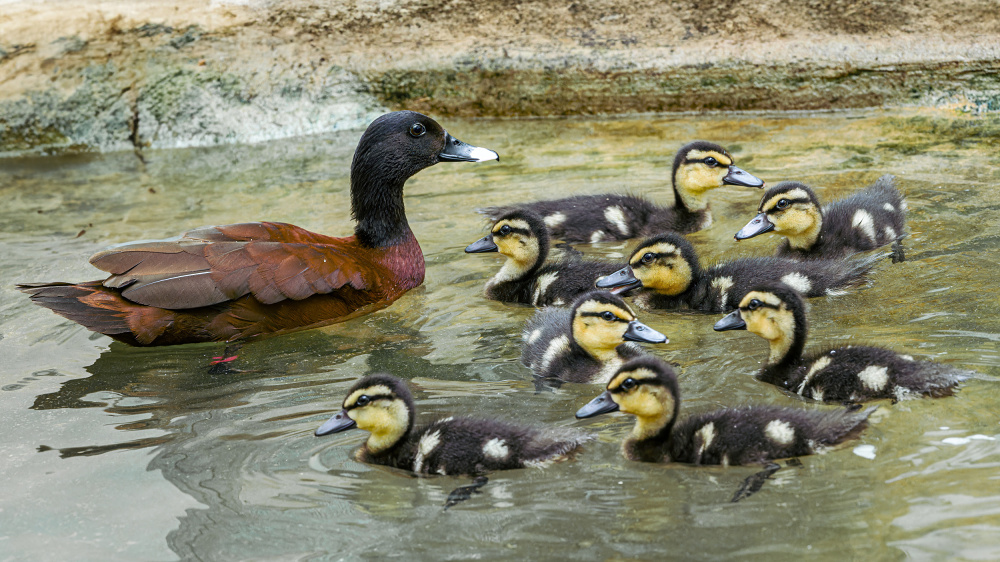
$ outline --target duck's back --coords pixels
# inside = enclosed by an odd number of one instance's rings
[[[829,350],[812,356],[802,361],[787,385],[789,390],[807,398],[831,402],[861,402],[880,399],[901,399],[920,395],[936,397],[953,395],[956,385],[976,373],[931,361],[920,361],[884,348],[865,346],[849,346]]]
[[[556,305],[560,306],[571,302],[578,296],[595,288],[595,283],[598,277],[611,274],[619,269],[620,265],[613,263],[569,258],[544,265],[539,270],[531,286],[531,304],[538,306]]]
[[[687,293],[688,306],[697,310],[716,312],[725,312],[737,308],[741,299],[754,286],[768,283],[781,282],[809,297],[844,294],[847,290],[864,286],[868,283],[868,274],[879,256],[867,258],[846,260],[816,260],[802,261],[778,257],[752,257],[740,258],[708,268]]]
[[[413,432],[406,442],[396,447],[396,451],[382,457],[372,456],[366,460],[427,475],[468,475],[500,470],[539,466],[565,459],[581,444],[591,438],[587,434],[568,428],[538,428],[501,421],[459,417],[441,419]]]
[[[767,406],[754,406],[736,409],[725,409],[690,417],[678,424],[673,431],[669,452],[671,461],[707,465],[741,465],[761,463],[769,460],[813,454],[857,435],[864,429],[868,417],[874,408],[852,412],[845,409],[810,410]]]
[[[528,209],[540,215],[548,226],[553,237],[576,243],[590,243],[625,240],[640,236],[646,236],[665,231],[692,232],[700,229],[704,213],[683,212],[680,208],[659,206],[642,197],[630,195],[609,193],[596,195],[580,195],[561,199],[540,201],[509,206],[484,208],[480,211],[493,220],[515,209]]]

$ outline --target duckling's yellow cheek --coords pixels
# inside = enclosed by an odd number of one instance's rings
[[[687,191],[691,193],[701,193],[719,187],[723,184],[723,179],[728,172],[728,168],[721,166],[713,168],[703,165],[686,165],[678,173],[678,184],[682,186]]]

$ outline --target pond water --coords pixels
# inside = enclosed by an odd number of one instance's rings
[[[150,349],[128,348],[39,308],[13,289],[14,282],[100,279],[86,259],[102,247],[129,240],[168,237],[197,226],[259,220],[287,221],[323,233],[349,235],[348,173],[359,131],[252,146],[149,152],[145,164],[131,154],[0,161],[0,425],[0,465],[5,476],[0,505],[0,559],[75,560],[331,560],[413,556],[428,559],[766,558],[793,559],[806,552],[832,559],[1000,559],[1000,302],[996,279],[1000,244],[1000,158],[997,120],[936,112],[862,112],[811,115],[644,116],[625,119],[506,121],[443,120],[455,137],[499,151],[501,163],[438,165],[407,183],[407,214],[427,257],[426,283],[381,312],[346,323],[264,340],[242,348],[238,374],[209,375],[205,366],[223,347],[209,344]],[[576,421],[572,413],[602,389],[583,384],[538,393],[519,359],[521,327],[533,309],[486,301],[481,287],[500,265],[497,255],[465,255],[462,248],[483,235],[485,224],[473,207],[574,193],[627,190],[669,201],[669,166],[682,143],[700,137],[728,146],[740,166],[770,183],[793,178],[813,185],[824,202],[846,195],[885,173],[896,174],[910,206],[906,263],[879,265],[872,287],[848,296],[811,300],[811,346],[868,342],[982,372],[955,397],[882,404],[859,442],[779,470],[756,494],[736,504],[729,499],[756,467],[705,468],[625,462],[618,447],[633,422],[623,414]],[[480,494],[444,512],[444,499],[468,478],[419,478],[353,461],[352,452],[367,435],[359,430],[317,439],[311,432],[336,409],[353,381],[369,371],[389,371],[410,380],[422,417],[464,413],[583,428],[599,435],[573,463],[493,474]],[[649,351],[679,365],[684,414],[754,402],[813,408],[753,379],[767,345],[750,333],[714,333],[715,315],[640,312],[639,318],[671,339]],[[760,191],[726,187],[711,193],[715,225],[691,237],[706,263],[733,256],[770,254],[778,239],[766,236],[736,244],[731,236],[754,215]],[[620,259],[628,243],[582,247],[591,254]],[[858,445],[874,450],[874,460],[854,452]]]

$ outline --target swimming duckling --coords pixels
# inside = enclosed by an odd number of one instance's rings
[[[529,209],[542,216],[553,237],[570,242],[594,243],[604,241],[614,241],[655,234],[663,231],[694,232],[710,226],[712,219],[706,195],[708,191],[726,185],[733,185],[759,188],[764,186],[764,181],[735,166],[733,157],[720,145],[704,141],[696,141],[683,146],[677,153],[673,162],[672,179],[675,202],[672,207],[661,207],[642,197],[613,193],[574,196],[568,198],[481,209],[481,213],[495,220],[515,209]]]
[[[831,402],[860,402],[879,399],[901,399],[918,395],[937,397],[953,395],[956,384],[976,373],[929,361],[920,361],[883,348],[864,346],[844,346],[803,357],[802,353],[807,336],[807,323],[804,303],[799,294],[790,288],[779,284],[756,286],[744,296],[737,310],[715,323],[716,331],[746,329],[769,341],[770,347],[768,363],[756,377],[760,380],[779,386],[806,398]]]
[[[532,211],[516,209],[502,215],[493,226],[490,234],[468,246],[464,252],[471,253],[499,252],[508,258],[498,273],[486,284],[485,293],[487,298],[504,302],[514,302],[541,306],[553,304],[560,305],[570,302],[581,293],[593,290],[595,280],[618,269],[617,264],[572,257],[545,264],[550,248],[549,231],[542,219]]]
[[[863,411],[835,410],[813,410],[768,406],[728,408],[689,417],[677,424],[680,401],[678,384],[672,368],[660,359],[647,356],[629,361],[618,370],[607,385],[606,391],[578,410],[576,418],[586,418],[618,410],[635,415],[637,419],[631,435],[623,442],[623,454],[630,460],[661,463],[676,462],[704,465],[740,465],[762,463],[770,460],[824,452],[826,448],[857,436],[866,426],[868,417],[875,408]]]
[[[801,261],[776,257],[747,257],[717,264],[702,271],[693,246],[680,234],[668,233],[645,240],[633,251],[626,267],[611,275],[598,279],[595,286],[620,293],[638,289],[635,300],[636,304],[647,309],[668,309],[687,308],[711,312],[734,310],[751,286],[768,281],[780,281],[798,289],[810,297],[845,294],[847,289],[867,285],[867,275],[880,256],[848,260],[817,260]]]
[[[415,405],[411,394],[402,380],[387,374],[371,374],[360,379],[350,390],[343,403],[343,410],[318,428],[314,434],[321,436],[357,427],[372,432],[355,456],[358,461],[399,468],[423,475],[477,475],[488,471],[545,466],[549,463],[567,459],[583,443],[592,437],[571,428],[537,428],[501,421],[448,416],[421,427],[414,427]]]
[[[870,186],[847,198],[833,202],[821,208],[815,193],[807,186],[798,182],[782,182],[769,189],[763,196],[758,210],[759,214],[735,235],[736,240],[747,239],[772,230],[787,237],[778,247],[776,255],[798,259],[809,258],[839,258],[851,254],[875,249],[884,245],[896,243],[904,236],[906,206],[895,184],[895,176],[885,174]],[[899,258],[893,260],[902,262],[902,246],[898,245]]]
[[[642,348],[633,342],[667,343],[667,337],[639,322],[630,307],[619,297],[604,291],[593,291],[580,296],[569,308],[550,307],[541,309],[527,323],[524,330],[524,343],[521,360],[537,377],[563,380],[568,382],[605,384],[617,368],[627,360],[643,354]]]

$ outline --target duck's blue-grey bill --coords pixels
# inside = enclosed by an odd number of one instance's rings
[[[735,166],[729,166],[727,175],[723,179],[724,184],[741,186],[762,188],[765,184],[764,181],[741,169]]]
[[[315,431],[315,436],[321,436],[347,430],[355,427],[356,425],[355,421],[348,416],[346,410],[343,410],[332,417]]]
[[[605,391],[577,411],[575,416],[580,419],[592,417],[602,414],[616,411],[620,408],[613,400],[610,392]]]
[[[629,322],[628,329],[622,338],[627,341],[631,341],[651,343],[668,343],[669,341],[665,335],[655,330],[636,320]]]
[[[499,247],[494,243],[492,235],[488,235],[466,247],[465,252],[468,253],[478,253],[497,252]]]
[[[748,239],[770,231],[776,227],[768,219],[766,213],[760,213],[740,230],[735,236],[736,240]]]
[[[438,155],[439,161],[458,162],[480,162],[492,160],[499,160],[499,155],[494,151],[484,148],[471,145],[452,137],[449,133],[445,133],[445,147]]]
[[[741,317],[739,310],[735,310],[718,321],[714,326],[714,331],[742,330],[746,328],[746,324]]]

